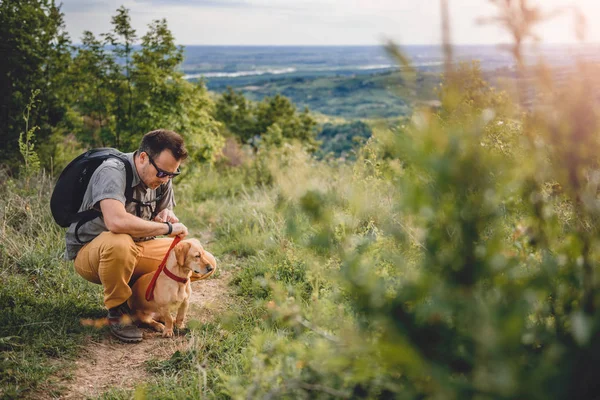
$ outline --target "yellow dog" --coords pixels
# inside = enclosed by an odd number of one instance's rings
[[[190,278],[203,279],[211,275],[216,269],[216,261],[213,255],[203,249],[199,241],[195,239],[190,239],[182,241],[175,246],[168,257],[164,269],[157,278],[153,300],[147,301],[145,297],[146,290],[156,272],[151,272],[140,277],[132,287],[132,294],[128,303],[137,320],[149,325],[154,329],[162,333],[162,337],[173,337],[173,320],[171,312],[177,310],[175,326],[180,329],[185,328],[184,319],[188,308],[192,290],[191,289]],[[164,325],[154,318],[164,321]]]

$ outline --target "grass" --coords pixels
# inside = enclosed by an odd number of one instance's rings
[[[345,237],[353,236],[355,241],[372,234],[374,221],[388,214],[391,203],[385,199],[383,188],[373,184],[360,190],[353,180],[361,167],[333,161],[315,161],[297,148],[284,148],[277,152],[238,167],[204,167],[177,183],[177,214],[195,236],[210,233],[211,241],[205,245],[233,273],[231,291],[235,299],[230,312],[204,324],[192,321],[189,325],[190,350],[177,352],[166,360],[151,360],[146,365],[153,379],[132,391],[115,388],[102,395],[103,399],[156,398],[287,396],[327,395],[327,391],[348,395],[350,389],[333,372],[343,363],[353,377],[363,367],[337,358],[340,343],[336,336],[342,330],[350,332],[356,322],[354,312],[347,304],[352,295],[345,286],[336,284],[344,265],[341,260],[320,254],[323,244],[337,246],[343,252]],[[61,394],[60,380],[68,379],[68,366],[77,355],[81,345],[90,337],[98,337],[105,332],[80,326],[79,319],[104,316],[100,286],[88,283],[73,272],[72,263],[62,260],[63,232],[55,227],[49,213],[47,200],[52,183],[42,176],[32,192],[19,181],[10,181],[3,205],[4,233],[1,250],[0,303],[7,311],[1,317],[2,384],[4,397],[26,397],[44,388]],[[380,274],[395,282],[398,274],[390,266],[389,243],[381,239],[381,248],[372,250],[380,260]],[[334,222],[336,227],[328,239],[319,218]],[[334,208],[321,212],[322,201],[333,202]],[[362,204],[364,196],[370,196],[369,204]],[[284,384],[278,376],[287,377]]]
[[[238,193],[213,197],[199,204],[195,215],[185,217],[211,228],[216,238],[211,251],[223,258],[228,257],[236,266],[232,283],[237,300],[231,314],[219,317],[212,323],[191,328],[190,338],[196,347],[186,353],[175,354],[170,360],[151,363],[150,367],[157,379],[144,389],[151,398],[187,396],[189,387],[176,388],[169,394],[162,392],[170,380],[179,380],[188,373],[197,375],[194,381],[184,378],[185,385],[199,385],[203,388],[193,393],[218,398],[266,396],[302,398],[307,396],[350,395],[348,389],[336,390],[331,387],[345,387],[344,379],[335,377],[335,372],[342,362],[354,377],[365,368],[362,361],[350,364],[336,356],[340,350],[334,332],[353,329],[355,318],[352,310],[345,305],[349,294],[346,289],[335,284],[341,265],[339,261],[322,258],[315,259],[310,247],[315,238],[314,223],[290,204],[303,198],[307,190],[316,190],[326,198],[335,191],[344,197],[335,215],[341,230],[370,232],[368,221],[374,212],[381,212],[386,204],[377,202],[356,219],[349,218],[347,212],[356,193],[351,188],[352,169],[343,165],[311,164],[299,152],[292,152],[278,168],[273,169],[275,186],[257,186],[251,191],[244,188]],[[395,273],[385,250],[381,249],[378,256],[381,260],[381,274],[395,280]],[[387,248],[388,244],[382,240],[382,247]]]
[[[409,398],[428,391],[429,362],[414,343],[427,342],[429,325],[449,316],[443,292],[420,298],[428,290],[418,286],[426,268],[423,246],[425,235],[421,220],[429,215],[425,209],[412,214],[401,203],[424,195],[402,185],[403,167],[393,159],[384,162],[370,142],[353,164],[331,160],[315,160],[298,148],[286,147],[238,167],[203,167],[177,183],[177,214],[197,237],[210,232],[211,241],[205,245],[232,273],[231,294],[234,298],[228,314],[218,315],[208,323],[189,321],[188,350],[175,352],[169,359],[152,359],[145,365],[152,378],[133,390],[115,388],[101,395],[102,399],[257,398],[306,398],[391,397],[403,392]],[[35,192],[20,186],[20,181],[11,181],[2,204],[4,227],[1,254],[0,303],[6,311],[0,318],[0,350],[2,354],[2,397],[25,397],[43,389],[60,395],[60,380],[68,379],[68,367],[87,337],[103,334],[79,324],[80,317],[104,316],[100,286],[89,284],[74,273],[71,264],[60,259],[63,245],[62,232],[51,223],[46,199],[50,182],[38,182]],[[401,323],[402,312],[418,305],[415,322]],[[431,279],[422,281],[440,290],[448,284]],[[417,338],[397,333],[399,329],[413,329]],[[413,294],[417,300],[397,303]],[[378,125],[375,136],[386,128]]]
[[[297,171],[296,182],[271,186],[254,186],[251,191],[244,185],[232,186],[235,190],[223,191],[216,186],[225,186],[239,179],[226,170],[201,173],[211,191],[210,197],[195,200],[198,188],[183,181],[178,189],[178,214],[186,223],[194,235],[210,230],[215,237],[207,248],[233,270],[232,294],[236,299],[229,313],[217,316],[212,322],[205,324],[190,322],[189,329],[190,350],[177,352],[168,360],[150,360],[146,367],[153,377],[150,381],[133,391],[126,391],[116,388],[101,396],[106,399],[122,399],[140,396],[147,398],[185,398],[194,397],[227,398],[268,392],[268,384],[277,376],[279,369],[291,362],[285,354],[278,356],[275,369],[261,361],[257,364],[256,355],[266,350],[273,352],[290,343],[303,358],[312,358],[301,349],[306,345],[328,340],[313,332],[320,332],[319,324],[330,325],[329,319],[340,316],[335,303],[341,300],[340,291],[328,283],[327,277],[339,269],[339,263],[328,263],[325,269],[309,263],[309,254],[297,243],[289,239],[284,197],[301,195],[301,191],[295,191],[294,186],[304,180],[307,187],[332,187],[329,176],[333,170],[298,170],[304,159],[288,159],[285,168],[276,174],[283,174],[291,168]],[[298,218],[299,235],[308,240],[310,232],[308,219]],[[312,312],[306,314],[316,323],[298,318],[305,307]],[[294,344],[295,338],[306,335],[302,345]],[[293,367],[295,379],[299,381],[301,369]],[[310,305],[320,297],[325,307]],[[289,389],[294,393],[301,394],[305,391],[299,387]],[[324,351],[322,343],[315,351]]]
[[[63,260],[64,242],[63,231],[55,226],[50,215],[48,201],[53,181],[42,175],[30,183],[13,179],[5,181],[0,202],[0,220],[3,226],[0,250],[0,304],[4,312],[0,315],[0,396],[4,398],[27,397],[42,391],[61,394],[61,380],[69,378],[69,369],[81,346],[90,338],[100,339],[104,331],[82,326],[79,321],[83,318],[99,318],[104,316],[101,286],[89,283],[74,273],[72,262]],[[237,266],[241,278],[234,279],[240,299],[234,312],[209,324],[191,326],[190,340],[199,347],[188,353],[176,353],[170,360],[151,363],[147,368],[156,375],[156,380],[136,390],[150,398],[181,398],[199,395],[198,365],[209,363],[206,375],[207,385],[201,392],[219,396],[223,393],[223,375],[241,371],[243,359],[240,355],[260,322],[264,322],[266,311],[264,303],[255,303],[256,299],[266,298],[254,292],[262,274],[268,271],[270,262],[276,263],[275,276],[294,282],[302,282],[303,266],[275,251],[281,238],[283,222],[275,211],[275,198],[272,190],[260,187],[249,192],[244,179],[226,169],[219,172],[206,170],[200,175],[206,186],[195,185],[196,180],[183,181],[178,189],[178,214],[188,225],[193,236],[212,231],[216,240],[206,247],[218,257]],[[130,392],[116,389],[106,394],[102,398],[129,398]],[[178,383],[173,386],[173,376]]]
[[[69,362],[77,355],[80,344],[90,337],[98,337],[99,331],[83,327],[78,321],[84,317],[90,318],[103,316],[101,287],[85,282],[75,273],[71,264],[62,259],[63,245],[62,232],[53,226],[49,212],[48,200],[51,187],[51,181],[42,176],[29,187],[19,186],[25,182],[12,181],[4,183],[0,203],[0,220],[2,224],[2,235],[0,278],[0,307],[3,311],[0,315],[0,397],[5,398],[24,397],[33,391],[50,388],[57,391],[57,385],[48,384],[53,376],[60,373]]]

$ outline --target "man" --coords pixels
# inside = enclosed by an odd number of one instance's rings
[[[188,233],[186,226],[179,222],[173,211],[175,203],[171,179],[179,173],[180,163],[188,157],[182,137],[175,132],[161,129],[147,133],[143,138],[137,152],[125,154],[132,167],[133,177],[131,185],[133,189],[133,199],[129,202],[125,198],[126,174],[125,165],[117,159],[109,158],[94,171],[85,193],[80,211],[96,208],[103,215],[84,224],[76,231],[76,223],[71,224],[66,233],[67,257],[74,260],[75,269],[85,280],[104,285],[104,304],[108,309],[108,319],[111,332],[119,339],[126,342],[138,342],[142,340],[142,332],[122,316],[130,313],[127,301],[131,294],[130,284],[142,275],[156,270],[172,243],[172,238],[154,239],[160,235],[185,237]]]

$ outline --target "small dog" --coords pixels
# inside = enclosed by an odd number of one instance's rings
[[[191,239],[182,241],[176,245],[168,256],[165,268],[182,281],[176,280],[168,276],[164,270],[158,276],[154,290],[154,298],[148,302],[145,297],[147,288],[156,272],[148,273],[140,277],[132,287],[132,295],[128,301],[129,306],[134,313],[137,320],[149,325],[154,329],[162,333],[162,337],[173,337],[173,319],[170,311],[177,309],[177,313],[175,321],[175,326],[180,329],[185,328],[184,319],[188,308],[191,295],[190,279],[191,275],[206,277],[216,269],[216,261],[213,255],[203,249],[199,241],[195,239]],[[155,321],[154,316],[165,322],[165,324]]]

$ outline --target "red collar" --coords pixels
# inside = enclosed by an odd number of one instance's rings
[[[187,283],[188,281],[188,279],[187,278],[183,278],[176,275],[171,272],[165,267],[163,271],[168,277],[178,282],[183,283]]]
[[[174,276],[165,268],[167,260],[171,251],[182,239],[180,236],[175,236],[169,248],[164,257],[153,276],[151,281],[146,290],[145,299],[148,301],[152,301],[154,297],[154,290],[158,276],[164,269],[166,274],[167,273]],[[174,280],[183,279],[175,276]],[[185,281],[187,282],[187,278]]]

